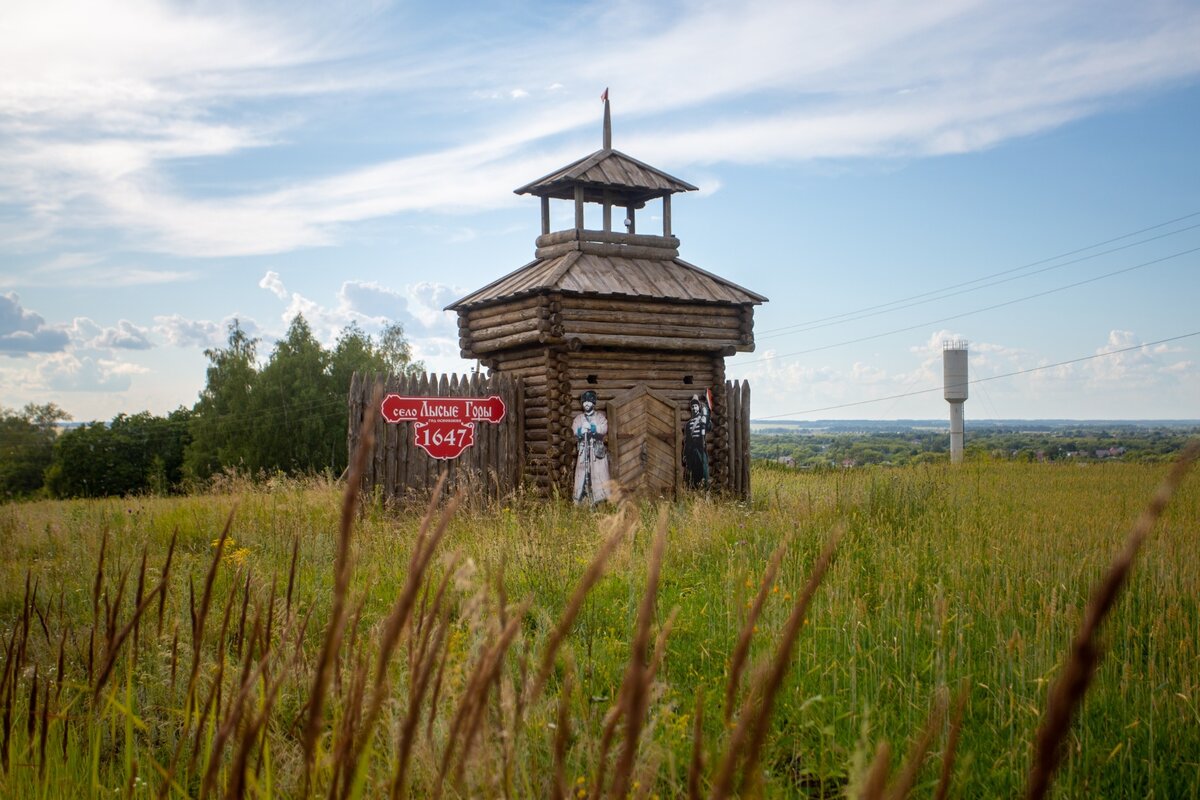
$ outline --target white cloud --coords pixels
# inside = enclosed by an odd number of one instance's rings
[[[165,338],[172,346],[188,348],[206,348],[222,347],[227,343],[229,328],[235,320],[241,329],[252,339],[260,334],[260,327],[253,319],[239,315],[231,315],[220,323],[207,320],[191,320],[177,314],[154,316],[154,331]]]
[[[128,390],[132,384],[131,376],[148,372],[145,368],[136,365],[94,358],[90,356],[79,357],[69,353],[50,355],[38,365],[37,375],[41,383],[52,390],[75,392],[122,392]]]
[[[109,349],[144,350],[155,347],[149,338],[150,330],[126,320],[120,320],[116,327],[104,327],[85,317],[74,318],[70,331],[71,338],[76,345],[90,348]]]
[[[266,289],[271,292],[281,300],[287,300],[289,295],[283,283],[279,274],[273,270],[269,270],[259,282],[259,287]]]
[[[0,353],[12,356],[62,351],[68,345],[69,335],[59,328],[47,326],[43,317],[22,307],[19,296],[12,292],[0,295]]]
[[[619,119],[643,132],[618,137],[619,147],[662,166],[865,157],[915,157],[981,149],[1091,115],[1137,92],[1195,79],[1200,70],[1200,9],[1188,3],[1110,5],[1099,11],[1086,3],[987,3],[965,0],[916,6],[899,0],[870,0],[866,4],[753,2],[692,7],[589,4],[537,34],[521,27],[490,32],[486,44],[422,51],[419,68],[380,53],[380,36],[360,18],[304,5],[284,17],[137,0],[120,5],[60,2],[6,4],[0,18],[0,200],[24,207],[28,223],[0,231],[7,242],[76,227],[117,229],[143,250],[211,256],[274,253],[335,243],[348,224],[408,211],[499,207],[516,202],[508,190],[579,155],[580,140],[563,142],[563,134],[594,133],[599,113],[595,87],[610,84]],[[374,96],[423,91],[433,114],[455,102],[437,98],[495,95],[523,101],[492,107],[487,125],[454,116],[457,139],[438,149],[406,154],[322,176],[235,188],[220,197],[194,195],[168,167],[182,158],[210,164],[252,148],[274,148],[305,118],[298,101],[350,89]],[[278,112],[249,115],[239,101],[271,99]],[[562,31],[586,28],[589,59],[577,58],[581,42]],[[564,86],[589,87],[572,95]]]

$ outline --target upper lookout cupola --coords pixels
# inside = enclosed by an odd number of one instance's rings
[[[615,244],[636,244],[641,246],[678,248],[678,240],[673,239],[671,228],[671,195],[678,192],[694,191],[698,188],[613,148],[610,109],[606,90],[602,96],[604,107],[603,148],[515,190],[516,194],[536,195],[541,199],[541,237],[551,236],[550,200],[555,199],[574,203],[574,227],[553,234],[554,242],[537,241],[539,247],[565,241],[593,241]],[[637,212],[654,200],[661,200],[662,235],[637,235]],[[586,203],[599,204],[602,208],[602,229],[583,236]],[[614,231],[613,212],[615,208],[619,216]]]

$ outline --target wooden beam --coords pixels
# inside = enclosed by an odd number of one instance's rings
[[[541,231],[543,235],[550,233],[550,205],[548,196],[541,196]]]
[[[580,185],[576,185],[574,189],[575,213],[575,228],[578,230],[584,230],[584,188]]]
[[[664,237],[668,237],[672,235],[671,222],[671,196],[668,194],[663,196],[662,203],[663,233]]]

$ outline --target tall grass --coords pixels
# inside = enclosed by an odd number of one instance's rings
[[[324,481],[229,484],[210,496],[21,504],[0,507],[0,795],[17,797],[93,796],[552,797],[1015,795],[1038,769],[1034,742],[1082,625],[1092,645],[1108,645],[1085,696],[1077,690],[1054,752],[1051,791],[1062,795],[1200,797],[1200,658],[1200,504],[1196,481],[1183,483],[1106,609],[1108,622],[1086,610],[1091,585],[1106,585],[1107,566],[1163,472],[1140,465],[1002,465],[804,474],[756,471],[751,503],[729,504],[694,498],[658,509],[626,505],[600,513],[518,500],[502,508],[401,512],[370,506],[346,515],[339,487]]]

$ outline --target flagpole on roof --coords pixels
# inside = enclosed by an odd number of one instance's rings
[[[602,94],[601,98],[604,104],[603,133],[603,149],[608,150],[612,150],[612,140],[611,119],[608,92],[607,87]]]

